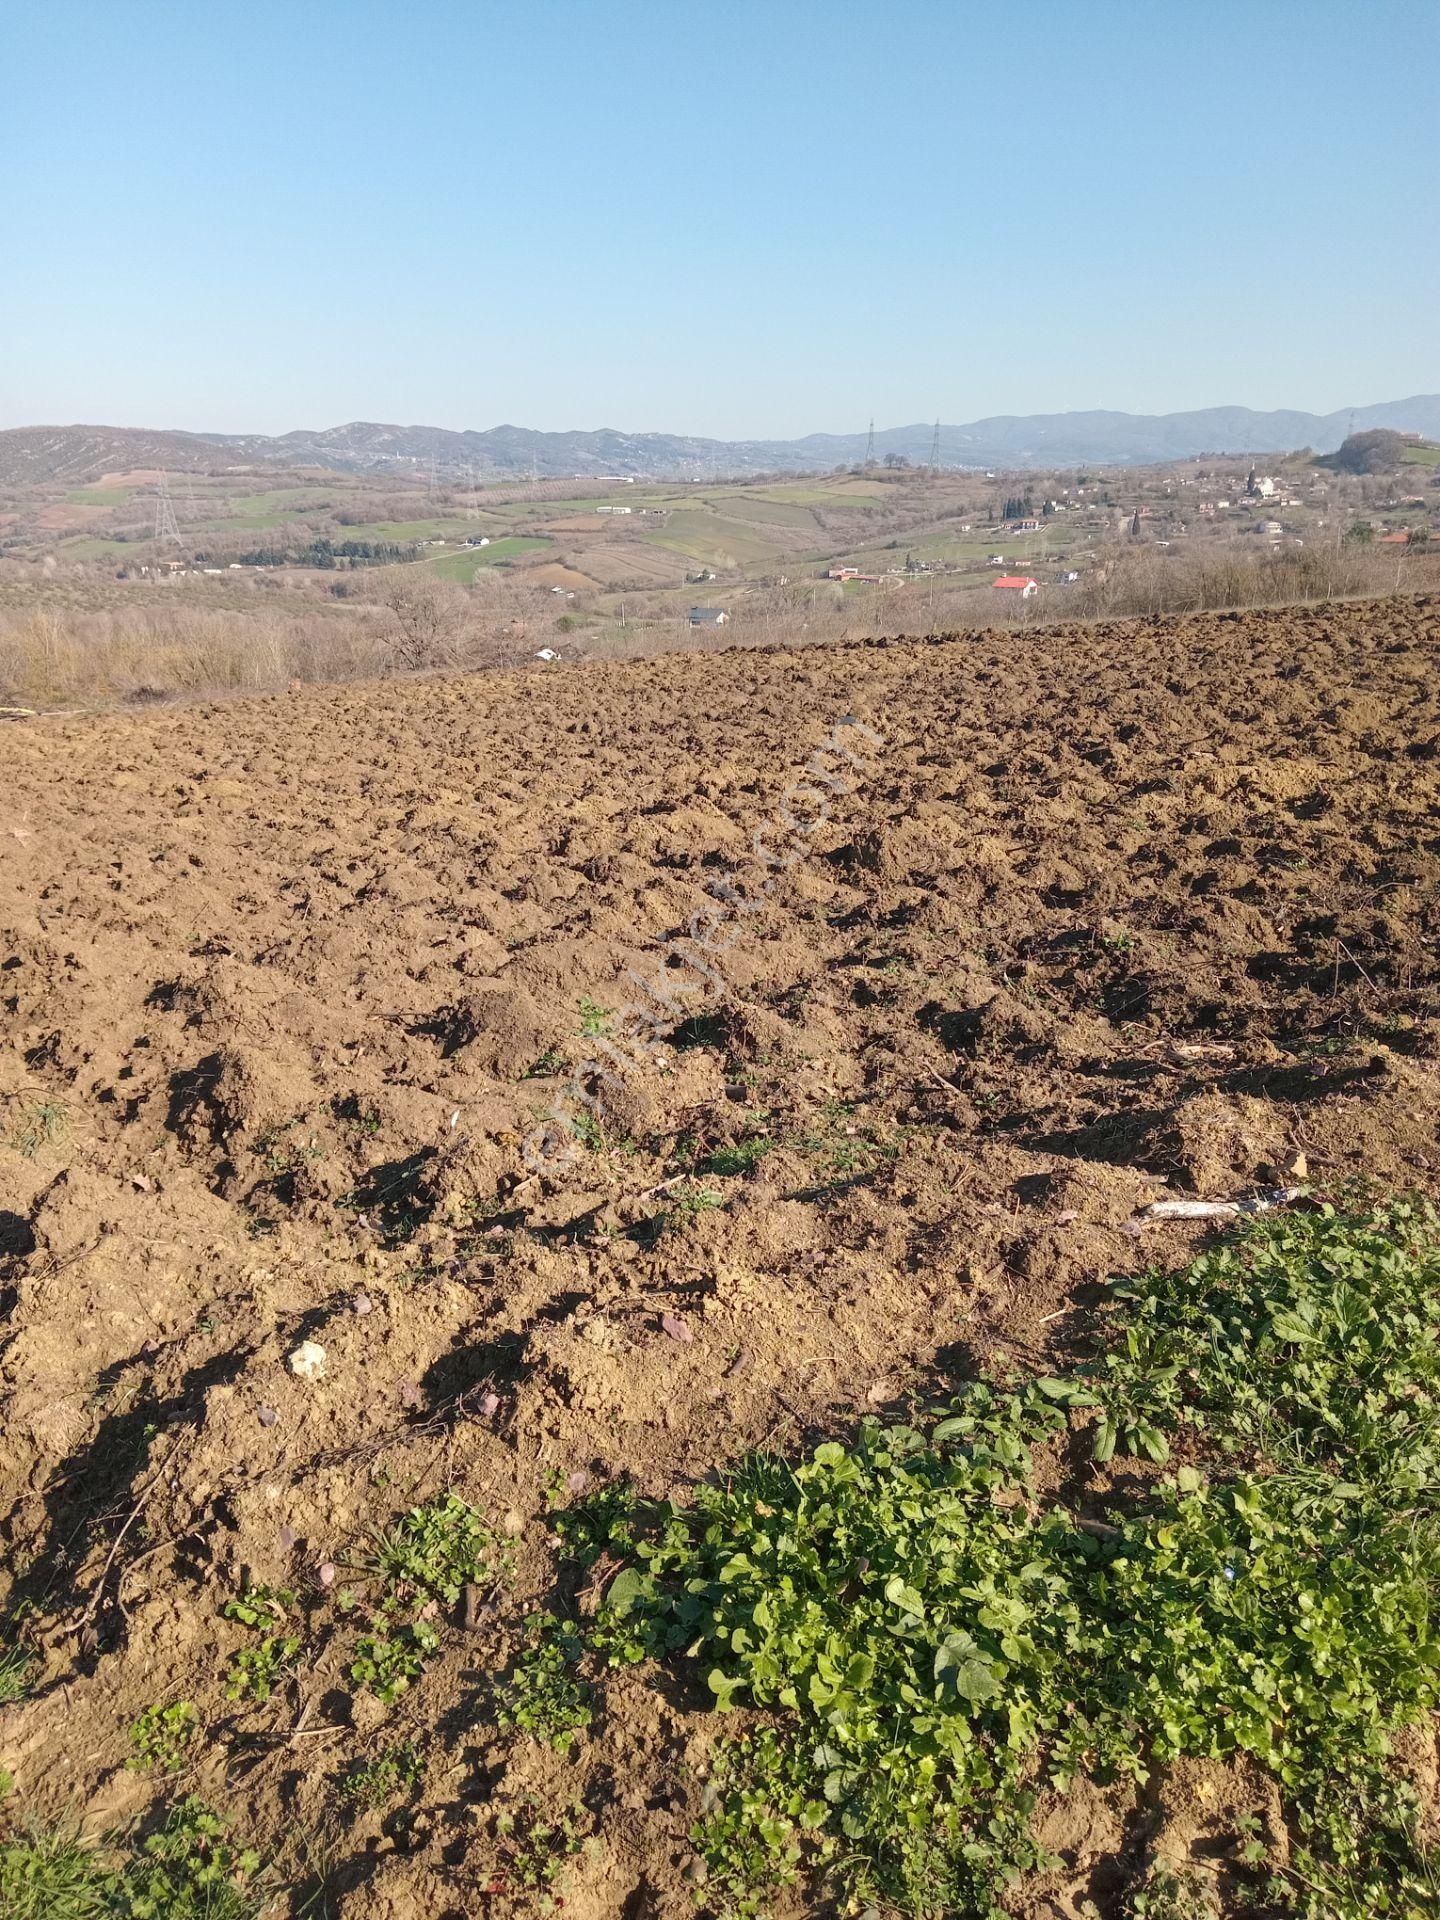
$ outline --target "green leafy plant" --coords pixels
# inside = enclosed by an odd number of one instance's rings
[[[567,1557],[588,1571],[604,1558],[623,1559],[635,1551],[634,1523],[638,1505],[631,1485],[624,1480],[607,1484],[569,1507],[557,1507],[552,1497],[551,1528]],[[551,1493],[557,1498],[565,1483],[561,1475]]]
[[[254,1150],[263,1163],[268,1176],[277,1177],[296,1170],[299,1166],[324,1159],[327,1151],[317,1132],[312,1130],[299,1140],[295,1139],[295,1130],[304,1124],[303,1116],[298,1116],[290,1121],[269,1129],[256,1138]]]
[[[302,1644],[299,1636],[268,1636],[258,1646],[241,1649],[231,1659],[223,1689],[226,1699],[247,1700],[257,1704],[264,1703],[291,1671]]]
[[[439,1650],[439,1634],[428,1622],[418,1621],[389,1632],[363,1636],[357,1642],[349,1673],[355,1684],[368,1686],[385,1705],[393,1704],[423,1673],[426,1660]]]
[[[148,1836],[119,1877],[114,1910],[126,1920],[257,1920],[266,1902],[254,1882],[260,1866],[260,1856],[251,1849],[237,1848],[227,1839],[227,1823],[195,1795],[174,1806],[160,1830]]]
[[[724,1209],[726,1203],[725,1196],[717,1191],[702,1187],[688,1186],[668,1194],[665,1207],[648,1224],[652,1234],[658,1236],[706,1212]]]
[[[258,1584],[246,1587],[242,1594],[226,1602],[220,1609],[222,1617],[236,1621],[248,1627],[269,1632],[277,1630],[297,1607],[297,1595],[291,1590],[274,1588]]]
[[[1102,1462],[1117,1448],[1164,1458],[1167,1434],[1182,1425],[1206,1430],[1226,1452],[1263,1455],[1287,1472],[1316,1472],[1342,1457],[1347,1475],[1368,1486],[1381,1482],[1433,1508],[1440,1485],[1440,1220],[1429,1201],[1411,1198],[1380,1207],[1333,1208],[1258,1217],[1180,1274],[1153,1273],[1113,1283],[1112,1294],[1121,1311],[1098,1381],[1108,1413],[1097,1432],[1095,1454]]]
[[[480,1513],[452,1492],[412,1509],[376,1540],[371,1565],[384,1584],[380,1597],[369,1606],[372,1630],[357,1641],[349,1675],[356,1684],[370,1687],[384,1703],[393,1704],[423,1672],[426,1660],[439,1651],[440,1636],[431,1619],[440,1607],[456,1607],[467,1585],[493,1587],[506,1573],[507,1553]]]
[[[189,1747],[197,1732],[199,1724],[197,1711],[189,1700],[181,1700],[165,1707],[155,1702],[144,1709],[130,1727],[130,1739],[133,1751],[128,1764],[133,1770],[146,1771],[156,1768],[163,1772],[177,1772],[186,1762]]]
[[[812,1161],[820,1188],[838,1190],[867,1178],[899,1157],[900,1137],[856,1119],[853,1104],[836,1100],[827,1100],[815,1125],[798,1141],[801,1148]]]
[[[432,1599],[450,1608],[457,1604],[467,1584],[493,1585],[502,1577],[506,1566],[506,1549],[477,1510],[452,1492],[410,1510],[378,1541],[374,1561],[389,1585],[388,1604],[393,1608]]]
[[[1207,1887],[1194,1870],[1176,1870],[1157,1863],[1146,1874],[1142,1882],[1127,1890],[1124,1912],[1125,1920],[1214,1920],[1219,1910],[1213,1887]]]
[[[226,1602],[220,1609],[222,1615],[264,1635],[259,1645],[241,1649],[231,1658],[223,1690],[226,1698],[263,1704],[291,1670],[304,1642],[300,1634],[278,1632],[297,1607],[297,1595],[292,1591],[259,1584],[248,1586],[241,1595]]]
[[[697,1162],[695,1170],[698,1174],[725,1177],[734,1177],[748,1172],[776,1147],[777,1141],[765,1134],[757,1133],[748,1135],[740,1140],[714,1149]]]
[[[406,1742],[391,1745],[372,1761],[355,1763],[339,1779],[336,1790],[342,1802],[357,1810],[377,1810],[387,1804],[400,1793],[419,1784],[424,1774],[423,1760],[414,1744]]]
[[[578,1630],[545,1611],[531,1616],[526,1623],[527,1646],[516,1660],[510,1678],[495,1687],[498,1725],[516,1728],[545,1741],[559,1752],[569,1751],[577,1733],[592,1721],[591,1690],[575,1671],[586,1650]]]
[[[589,1038],[599,1038],[608,1035],[612,1018],[611,1011],[599,1005],[588,995],[584,995],[579,1002],[582,1036]]]
[[[492,1830],[495,1864],[484,1891],[488,1897],[509,1897],[518,1911],[548,1913],[564,1903],[554,1890],[562,1879],[567,1861],[584,1845],[581,1829],[584,1809],[579,1803],[554,1811],[529,1796],[512,1807],[500,1809],[493,1817]]]
[[[557,1048],[551,1047],[542,1052],[522,1076],[522,1079],[530,1079],[550,1077],[562,1071],[566,1064],[566,1058],[563,1052]]]

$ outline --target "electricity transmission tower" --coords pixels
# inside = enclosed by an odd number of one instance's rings
[[[480,511],[474,469],[467,465],[465,471],[468,485],[467,520],[478,521],[480,517]]]
[[[932,438],[929,466],[932,473],[938,475],[940,471],[940,422],[937,417]]]
[[[867,468],[875,466],[875,438],[874,421],[872,416],[869,426],[865,462]]]
[[[154,538],[157,543],[172,542],[177,545],[183,545],[176,518],[166,473],[162,470],[159,475],[157,487]]]

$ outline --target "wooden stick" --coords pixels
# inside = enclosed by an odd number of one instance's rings
[[[143,1509],[153,1491],[174,1463],[181,1449],[194,1435],[195,1429],[189,1428],[179,1437],[160,1467],[145,1484],[112,1545],[91,1598],[80,1616],[68,1630],[77,1633],[92,1622],[103,1598],[105,1586],[122,1544],[131,1527]]]

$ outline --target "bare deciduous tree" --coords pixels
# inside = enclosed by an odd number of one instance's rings
[[[441,666],[456,661],[467,608],[463,590],[427,575],[422,567],[405,567],[387,579],[377,597],[393,616],[396,632],[393,647],[394,658],[401,667],[414,670]]]

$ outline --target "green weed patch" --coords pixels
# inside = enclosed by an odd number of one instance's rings
[[[0,1911],[7,1920],[257,1920],[266,1903],[257,1883],[259,1855],[231,1843],[225,1821],[194,1795],[171,1808],[162,1827],[122,1851],[92,1846],[68,1829],[34,1829],[0,1843]]]
[[[614,1566],[590,1641],[611,1664],[681,1660],[703,1675],[718,1710],[747,1709],[745,1731],[719,1748],[696,1837],[714,1911],[758,1914],[770,1889],[798,1876],[824,1882],[843,1910],[996,1917],[1014,1880],[1046,1864],[1028,1818],[1041,1786],[1144,1778],[1173,1759],[1247,1757],[1279,1782],[1291,1835],[1288,1862],[1237,1851],[1232,1898],[1260,1913],[1329,1920],[1440,1913],[1438,1866],[1418,1837],[1416,1796],[1390,1758],[1390,1736],[1440,1699],[1440,1630],[1431,1493],[1435,1331],[1440,1321],[1440,1224],[1424,1202],[1257,1222],[1183,1272],[1116,1288],[1115,1335],[1089,1372],[1012,1387],[973,1383],[939,1420],[912,1427],[865,1423],[851,1443],[827,1442],[802,1463],[757,1454],[683,1504],[652,1510],[618,1497],[556,1526],[581,1560]],[[1034,1458],[1083,1424],[1100,1458],[1122,1445],[1155,1457],[1178,1425],[1192,1428],[1189,1462],[1142,1493],[1106,1499],[1091,1485],[1038,1494]]]

